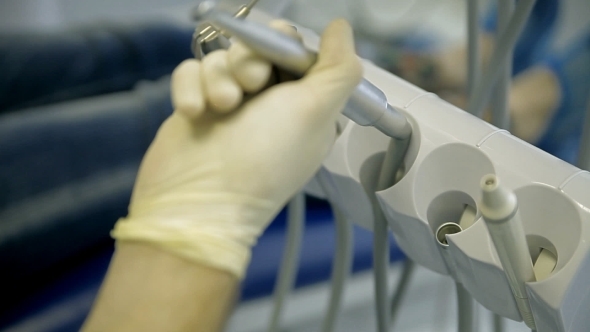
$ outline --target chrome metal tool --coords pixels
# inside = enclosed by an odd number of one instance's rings
[[[289,37],[262,24],[238,19],[224,12],[217,10],[211,2],[202,2],[194,13],[196,18],[208,22],[216,28],[235,37],[254,51],[280,68],[297,75],[303,75],[316,62],[316,54],[306,48],[298,41]],[[411,136],[411,127],[403,113],[388,103],[386,96],[381,90],[364,78],[354,91],[345,108],[343,114],[361,126],[373,126],[389,137],[404,140]]]

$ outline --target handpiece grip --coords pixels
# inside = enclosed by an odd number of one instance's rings
[[[370,82],[363,78],[352,94],[343,112],[345,116],[361,126],[373,126],[390,137],[405,139],[411,135],[411,128],[404,115],[388,104],[386,94]],[[268,38],[264,38],[261,43],[250,44],[246,41],[246,45],[250,46],[260,55],[269,60],[282,69],[298,75],[304,75],[316,61],[317,54],[307,49],[297,41],[286,37],[281,33],[274,31],[268,34]]]
[[[407,139],[411,134],[411,128],[405,116],[387,102],[387,98],[383,91],[382,91],[366,79],[362,79],[361,83],[354,90],[343,111],[344,115],[356,123],[362,126],[372,126],[390,137],[401,139]]]
[[[229,15],[207,7],[203,12],[204,17],[214,25],[231,34],[259,55],[273,63],[280,68],[294,74],[303,76],[315,63],[317,59],[317,54],[307,49],[300,42],[264,25],[248,21],[238,20]],[[388,104],[386,95],[377,87],[365,79],[363,79],[353,92],[344,110],[343,114],[361,126],[373,126],[388,136],[400,139],[406,139],[410,137],[412,130],[405,116],[398,110]]]

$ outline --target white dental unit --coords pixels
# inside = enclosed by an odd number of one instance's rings
[[[528,327],[538,332],[587,331],[590,325],[590,284],[587,277],[590,273],[590,173],[579,169],[442,100],[365,61],[365,78],[385,94],[387,102],[406,117],[412,128],[411,139],[399,170],[394,168],[395,184],[374,193],[388,146],[392,139],[373,127],[360,125],[343,117],[341,123],[341,133],[317,176],[307,188],[309,194],[327,198],[338,213],[337,223],[355,223],[374,230],[374,220],[382,213],[398,245],[411,260],[436,272],[450,276],[479,303],[498,315],[526,323]],[[495,185],[497,180],[505,191],[513,196],[515,212],[508,216],[512,225],[505,231],[495,231],[494,240],[482,216],[482,186]],[[388,331],[388,308],[382,308],[384,302],[376,298],[378,331]],[[521,15],[513,20],[504,17],[505,25],[516,30],[526,16],[525,0],[513,11]],[[318,37],[308,30],[299,28],[309,49],[315,49]],[[481,98],[490,88],[481,79],[475,84],[475,95]],[[517,38],[518,32],[507,45],[499,54],[507,57]],[[524,267],[516,261],[511,267],[508,261],[513,256],[524,257]],[[491,66],[501,67],[505,59],[498,56]],[[494,243],[518,243],[497,249]],[[341,279],[332,292],[342,292]],[[284,295],[288,282],[277,290]],[[468,321],[459,330],[470,331]],[[530,265],[530,274],[517,272],[526,268]],[[343,248],[347,247],[345,234],[341,239]],[[324,330],[330,330],[333,324],[324,324]],[[332,301],[331,306],[339,307],[338,301]],[[496,239],[508,235],[504,242]]]

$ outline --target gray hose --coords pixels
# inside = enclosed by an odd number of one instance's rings
[[[586,111],[583,128],[583,131],[581,139],[577,165],[582,169],[590,171],[590,98]]]
[[[468,43],[467,41],[468,49],[468,64],[467,91],[467,95],[470,96],[473,88],[479,80],[480,70],[481,70],[479,36],[479,0],[467,0],[467,8],[468,22],[467,31]]]
[[[502,71],[498,70],[506,60],[512,53],[511,51],[514,47],[518,38],[523,30],[532,9],[536,0],[520,0],[517,5],[513,15],[511,17],[506,28],[500,34],[489,64],[484,72],[482,79],[478,81],[472,93],[469,97],[468,112],[476,116],[481,117],[492,93],[492,89],[496,83]]]
[[[401,275],[397,282],[396,288],[395,288],[391,302],[390,311],[390,318],[391,326],[394,326],[397,315],[401,306],[402,301],[406,294],[409,287],[409,283],[415,269],[415,264],[411,259],[407,258],[403,265]]]
[[[387,221],[380,207],[374,194],[371,198],[374,216],[373,241],[374,286],[377,318],[377,326],[379,332],[388,332],[390,324],[390,313],[388,304],[389,296],[387,275],[389,266],[389,237]],[[402,140],[392,138],[389,144],[382,163],[378,180],[373,192],[383,190],[391,186],[395,183],[395,177],[398,171],[401,166],[410,141],[410,138]]]
[[[315,176],[320,186],[330,201],[334,215],[336,230],[336,243],[335,254],[332,267],[331,284],[331,291],[328,308],[322,324],[322,332],[333,332],[337,317],[341,307],[343,291],[351,270],[353,255],[352,249],[353,245],[352,236],[352,223],[346,218],[342,208],[337,205],[345,201],[340,194],[339,190],[330,182],[330,178],[325,169],[321,169]]]
[[[502,316],[499,315],[494,313],[493,316],[493,332],[503,332],[505,331],[504,324]]]
[[[343,290],[351,270],[352,262],[352,224],[344,215],[340,209],[332,205],[336,226],[336,250],[332,268],[331,281],[331,293],[328,308],[322,324],[322,332],[330,332],[334,331],[335,324],[342,302]]]
[[[498,70],[502,72],[493,92],[492,107],[492,123],[499,128],[509,130],[510,128],[510,114],[508,102],[509,98],[509,92],[511,84],[512,68],[512,60],[513,48],[508,50],[509,56],[505,58],[505,61]],[[514,10],[514,0],[499,0],[498,5],[498,18],[497,27],[498,35],[503,32],[507,27],[511,16]],[[502,317],[495,313],[493,314],[492,327],[494,332],[504,332],[504,326]]]
[[[472,332],[477,331],[477,314],[475,304],[470,294],[461,284],[457,282],[456,284],[456,288],[458,307],[458,332]]]
[[[509,48],[508,52],[509,55],[497,70],[502,72],[494,89],[492,101],[492,124],[502,129],[510,130],[510,115],[508,101],[509,92],[511,84],[512,68],[512,60],[513,48]],[[514,11],[514,0],[499,0],[498,5],[498,17],[497,28],[498,34],[503,33],[508,24],[513,11]]]
[[[275,332],[279,330],[281,317],[285,300],[290,291],[293,289],[298,266],[299,256],[304,229],[305,209],[305,194],[301,192],[295,195],[289,203],[287,221],[288,227],[287,232],[288,236],[282,261],[274,291],[274,303],[273,310],[268,330],[270,332]]]
[[[373,242],[374,285],[378,332],[388,332],[390,321],[389,315],[388,300],[389,295],[387,279],[387,275],[389,264],[389,252],[388,229],[387,222],[383,213],[379,207],[375,206],[373,209],[374,213]],[[379,204],[375,202],[374,204]]]
[[[501,73],[497,83],[494,88],[492,102],[492,124],[503,129],[510,129],[510,114],[508,106],[508,101],[512,72],[512,56],[514,47],[507,48],[507,54],[500,68],[495,69]],[[514,0],[499,0],[498,5],[497,35],[503,34],[508,26],[512,14],[514,10]],[[493,316],[493,332],[504,332],[504,327],[502,317],[494,313]],[[473,28],[470,24],[470,33]],[[468,0],[469,5],[473,2]],[[469,48],[470,53],[471,58],[471,48]],[[475,80],[471,82],[477,82]]]
[[[470,99],[470,103],[474,99],[476,88],[482,81],[480,77],[481,66],[480,43],[479,38],[480,34],[479,27],[479,0],[467,0],[468,20],[467,35],[468,33],[468,64],[467,91],[467,95]],[[466,291],[461,284],[456,283],[457,290],[458,310],[459,314],[458,323],[458,331],[461,332],[471,331],[473,327],[473,310],[471,297]],[[495,93],[499,93],[501,84],[499,84]],[[500,15],[504,20],[506,12],[504,12]],[[501,2],[512,1],[510,0],[499,0]],[[499,31],[502,31],[499,26]]]

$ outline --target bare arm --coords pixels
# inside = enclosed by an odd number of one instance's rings
[[[237,278],[230,273],[192,262],[144,244],[134,243],[122,243],[118,245],[107,275],[90,315],[84,326],[82,331],[220,331],[231,309],[237,286]]]

